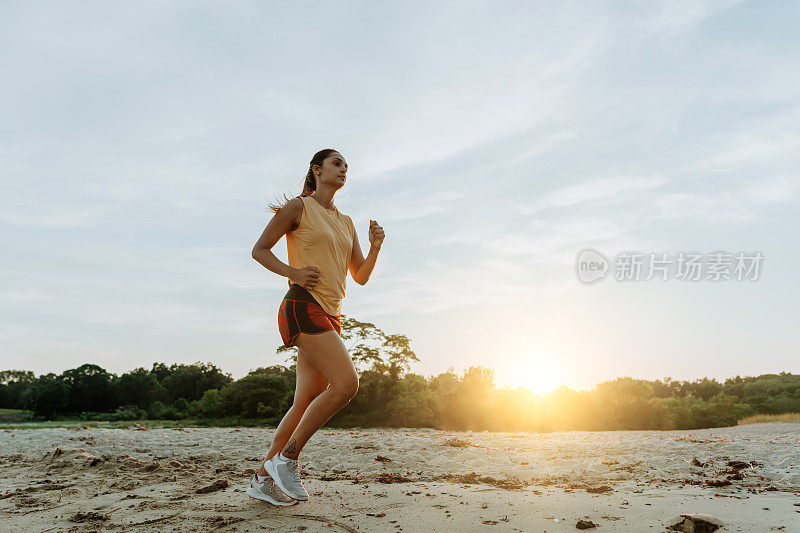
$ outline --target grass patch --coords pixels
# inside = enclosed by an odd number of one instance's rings
[[[800,413],[785,413],[775,415],[767,414],[763,414],[747,417],[738,421],[738,425],[742,425],[758,423],[779,422],[800,422]]]
[[[27,410],[23,410],[2,408],[0,411],[0,422],[21,422],[29,420],[33,418],[31,411]]]
[[[70,428],[81,427],[115,429],[129,429],[142,426],[148,429],[167,428],[214,427],[266,427],[275,428],[278,421],[274,418],[251,419],[232,418],[206,419],[160,420],[131,420],[109,421],[89,421],[77,419],[70,420],[0,423],[0,429],[30,429],[53,428]]]

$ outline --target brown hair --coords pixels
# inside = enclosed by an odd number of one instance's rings
[[[313,166],[316,165],[321,166],[326,158],[331,154],[338,151],[331,148],[318,151],[312,158],[309,164],[309,169],[304,179],[302,193],[296,197],[309,196],[316,190],[316,180],[313,173]],[[278,204],[270,204],[269,208],[272,212],[276,213],[287,203],[291,200],[289,197],[284,194],[284,201]]]

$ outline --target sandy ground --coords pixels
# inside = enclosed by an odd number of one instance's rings
[[[800,531],[800,423],[770,423],[709,430],[659,432],[651,431],[530,433],[446,432],[429,429],[353,430],[320,430],[300,454],[301,474],[311,500],[289,507],[277,507],[249,498],[244,491],[265,453],[273,430],[218,428],[126,430],[114,429],[33,429],[0,431],[0,514],[0,531],[87,531],[112,529],[130,531],[455,531],[575,531],[579,520],[591,521],[604,531],[665,531],[672,518],[684,513],[704,513],[726,522],[721,531]],[[196,492],[217,482],[217,491]]]

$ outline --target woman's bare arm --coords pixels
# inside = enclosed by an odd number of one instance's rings
[[[370,241],[371,247],[366,258],[364,258],[359,242],[357,234],[354,226],[354,231],[353,246],[349,268],[352,277],[356,283],[362,285],[366,284],[375,266],[377,259],[384,237],[383,229],[375,222],[371,221],[370,230]]]
[[[302,216],[303,204],[299,198],[293,198],[277,212],[269,222],[254,247],[252,253],[253,258],[269,270],[281,276],[293,279],[293,275],[296,270],[278,259],[271,250],[281,237],[298,227]]]

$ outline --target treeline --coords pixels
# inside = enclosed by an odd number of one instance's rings
[[[242,418],[273,417],[291,405],[295,376],[293,370],[280,366],[257,369],[238,381],[212,364],[174,364],[168,367],[162,363],[155,363],[151,369],[139,368],[117,376],[94,364],[86,364],[58,375],[52,373],[36,377],[29,371],[0,371],[0,407],[31,410],[38,417],[47,419],[70,418],[113,420],[211,418],[233,416]]]
[[[521,431],[639,429],[687,429],[735,425],[739,419],[756,414],[779,414],[800,411],[800,376],[786,373],[729,379],[722,383],[707,379],[692,381],[618,379],[600,384],[590,391],[574,391],[565,387],[540,397],[525,389],[495,388],[491,369],[473,366],[458,376],[452,370],[430,378],[411,373],[393,376],[383,368],[361,371],[359,392],[348,405],[330,421],[331,425],[346,426],[432,427],[462,430]],[[37,377],[26,371],[0,371],[0,408],[32,410],[40,419],[127,420],[152,419],[181,420],[257,419],[275,424],[292,404],[295,382],[295,365],[260,368],[235,381],[212,364],[171,365],[156,364],[150,369],[139,368],[118,376],[90,363],[58,375],[48,374]]]
[[[474,366],[458,375],[451,369],[439,375],[426,377],[408,372],[412,361],[419,360],[404,335],[388,335],[373,325],[344,317],[342,334],[360,374],[359,393],[328,424],[344,427],[430,427],[459,430],[524,431],[644,429],[688,429],[735,425],[739,419],[756,414],[779,414],[800,411],[800,376],[787,373],[728,379],[723,382],[705,378],[693,381],[618,379],[600,384],[590,391],[576,391],[563,387],[541,397],[525,389],[495,388],[492,369]],[[192,419],[201,423],[228,423],[247,420],[276,424],[293,402],[297,365],[258,368],[237,381],[213,364],[154,364],[151,369],[139,368],[118,376],[90,363],[58,374],[35,375],[29,371],[11,370],[0,372],[0,408],[30,410],[40,419],[80,418],[86,420]],[[289,362],[296,362],[295,352],[279,347],[278,352],[289,352]]]
[[[739,419],[752,415],[800,412],[800,376],[786,373],[729,379],[721,383],[709,378],[693,381],[618,379],[600,384],[590,391],[575,391],[563,387],[541,397],[525,389],[495,388],[492,369],[473,366],[459,375],[451,371],[427,378],[410,372],[393,377],[385,368],[361,371],[359,392],[346,408],[332,418],[331,425],[346,426],[432,427],[463,430],[520,431],[638,429],[687,429],[735,425]],[[212,364],[173,365],[169,367],[157,362],[150,370],[139,368],[118,376],[90,363],[58,375],[48,374],[37,377],[26,371],[0,371],[0,408],[32,410],[40,419],[79,418],[87,420],[189,419],[263,419],[267,422],[277,422],[292,404],[295,382],[295,365],[260,368],[235,381]]]

